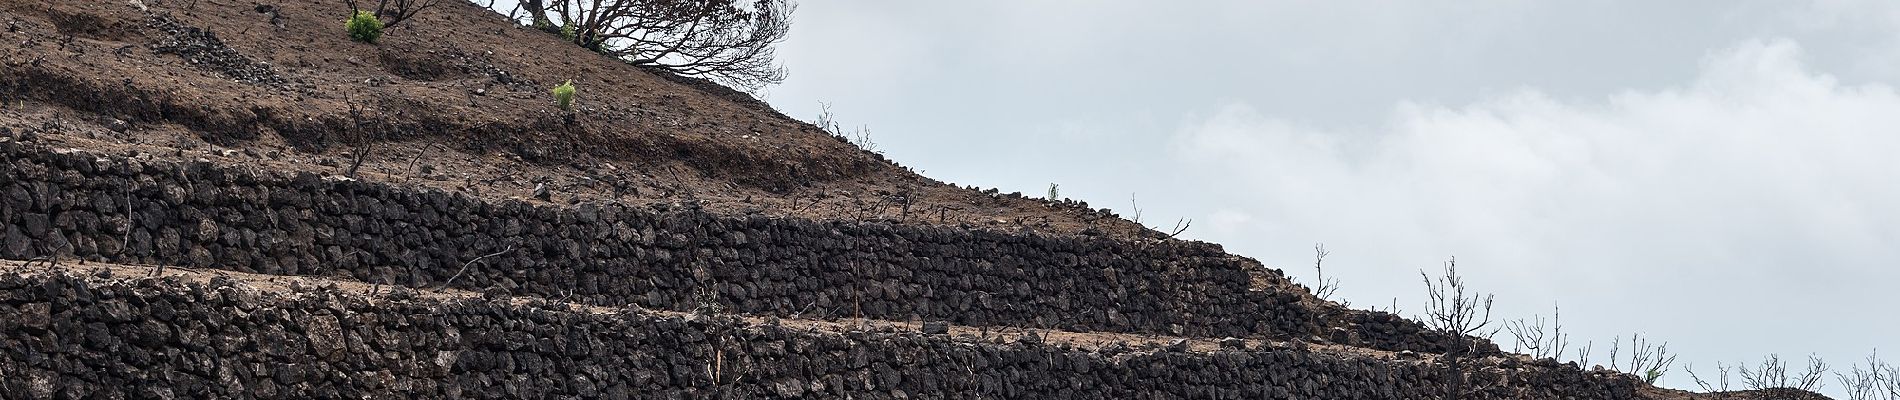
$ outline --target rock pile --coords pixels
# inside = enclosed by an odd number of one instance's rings
[[[285,85],[289,81],[276,73],[270,65],[252,60],[225,44],[210,32],[178,21],[169,16],[154,13],[148,19],[148,27],[159,31],[165,36],[151,47],[155,53],[178,55],[199,68],[218,73],[236,81],[267,85]]]

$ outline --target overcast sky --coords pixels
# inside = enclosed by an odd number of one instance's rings
[[[768,101],[795,117],[811,120],[824,100],[846,125],[868,125],[881,151],[937,179],[1041,195],[1052,181],[1067,196],[1124,211],[1135,196],[1151,226],[1186,217],[1196,221],[1186,237],[1211,241],[1311,282],[1312,245],[1323,241],[1332,253],[1326,263],[1356,307],[1397,303],[1408,315],[1423,309],[1418,273],[1454,256],[1474,288],[1497,293],[1499,317],[1526,317],[1559,306],[1575,341],[1596,340],[1600,360],[1611,336],[1639,333],[1666,341],[1681,357],[1664,384],[1692,387],[1680,366],[1756,360],[1771,352],[1795,358],[1816,352],[1842,367],[1876,349],[1900,350],[1900,115],[1900,1],[1463,1],[1457,2],[988,0],[951,2],[809,1],[799,4],[790,38],[778,50],[791,78],[767,93]]]

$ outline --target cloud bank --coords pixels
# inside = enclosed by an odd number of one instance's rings
[[[1732,359],[1737,352],[1821,353],[1835,360],[1855,359],[1875,346],[1900,348],[1900,342],[1867,343],[1863,336],[1830,336],[1835,332],[1900,332],[1900,320],[1887,315],[1900,305],[1893,292],[1900,283],[1900,104],[1900,96],[1887,84],[1849,85],[1804,66],[1801,45],[1789,40],[1747,41],[1706,56],[1693,82],[1664,90],[1622,92],[1599,99],[1558,99],[1528,88],[1502,93],[1462,106],[1398,103],[1384,119],[1359,129],[1319,129],[1236,102],[1184,124],[1171,139],[1171,153],[1185,168],[1216,171],[1227,198],[1212,214],[1211,239],[1225,243],[1269,243],[1251,252],[1297,276],[1310,276],[1310,243],[1323,240],[1333,252],[1328,273],[1344,275],[1344,295],[1358,302],[1384,306],[1395,293],[1401,308],[1420,303],[1417,271],[1453,255],[1477,286],[1498,293],[1503,316],[1548,313],[1551,302],[1563,302],[1565,318],[1581,338],[1604,340],[1636,330],[1661,338],[1724,338],[1672,345],[1688,360]]]

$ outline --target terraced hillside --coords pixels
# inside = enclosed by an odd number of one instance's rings
[[[1631,376],[1505,353],[1480,339],[1436,333],[1401,317],[1323,302],[1276,271],[1207,243],[1178,241],[1082,203],[1045,201],[932,181],[722,87],[658,75],[567,46],[473,5],[452,1],[391,32],[378,46],[351,42],[339,31],[340,1],[61,1],[0,4],[0,212],[0,314],[0,398],[414,397],[737,398],[1438,398],[1454,380],[1473,382],[1462,398],[1685,398],[1688,394],[1652,388]],[[550,105],[544,88],[569,78],[584,88],[580,110],[569,115]],[[1478,347],[1452,370],[1446,351]]]

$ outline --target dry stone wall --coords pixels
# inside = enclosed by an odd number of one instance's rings
[[[959,324],[1220,337],[1323,337],[1377,349],[1440,351],[1445,340],[1418,331],[1408,320],[1381,320],[1382,326],[1327,327],[1296,293],[1249,291],[1249,263],[1207,243],[1135,242],[1083,237],[1061,237],[881,223],[824,222],[754,216],[718,216],[688,208],[582,204],[566,207],[515,201],[489,202],[454,193],[194,162],[180,163],[48,149],[43,146],[0,141],[0,230],[0,258],[29,259],[52,254],[113,262],[205,267],[280,275],[342,276],[365,282],[419,287],[450,286],[603,305],[685,310],[715,307],[739,313],[910,320],[941,320]]]
[[[0,397],[31,399],[70,398],[901,398],[1133,398],[1404,399],[1439,398],[1441,370],[1428,361],[1339,356],[1280,345],[1202,353],[1160,349],[1081,350],[1028,337],[1006,342],[892,331],[831,333],[721,318],[680,317],[632,311],[584,312],[563,304],[516,304],[502,299],[421,297],[405,290],[373,297],[319,286],[260,292],[223,277],[202,283],[166,278],[127,279],[84,273],[0,273],[0,345]],[[1634,399],[1635,380],[1627,375],[1587,372],[1564,366],[1490,362],[1477,364],[1471,380],[1483,384],[1466,399]]]

